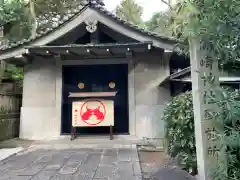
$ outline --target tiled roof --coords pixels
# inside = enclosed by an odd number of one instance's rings
[[[106,15],[116,21],[117,21],[128,28],[131,28],[141,33],[151,36],[160,40],[176,42],[179,42],[175,39],[170,37],[161,36],[160,34],[153,32],[147,31],[146,29],[142,28],[139,27],[118,17],[114,14],[110,12],[103,7],[93,3],[92,3],[84,6],[80,5],[65,15],[65,17],[61,20],[55,24],[55,26],[51,28],[48,28],[44,31],[42,31],[38,32],[36,36],[13,43],[11,43],[2,48],[1,51],[3,51],[20,46],[24,45],[28,45],[29,43],[50,33],[61,27],[65,24],[72,20],[73,18],[77,16],[84,10],[88,7],[92,8],[105,15]]]
[[[142,28],[127,21],[123,19],[122,19],[111,12],[110,12],[102,6],[100,6],[94,5],[93,7],[101,13],[103,13],[108,16],[109,16],[115,20],[123,24],[124,25],[128,26],[130,28],[134,28],[135,30],[153,37],[162,39],[163,40],[174,41],[176,42],[177,40],[175,38],[163,36],[158,33],[154,32],[151,32],[146,29]]]
[[[69,21],[80,13],[83,12],[81,11],[87,7],[79,6],[77,6],[75,9],[65,15],[63,19],[57,22],[56,22],[55,26],[51,28],[47,28],[45,31],[41,31],[37,32],[36,36],[25,39],[22,40],[14,43],[11,43],[1,49],[1,50],[5,50],[11,48],[17,47],[23,45],[24,45],[43,36],[48,34],[59,28]]]

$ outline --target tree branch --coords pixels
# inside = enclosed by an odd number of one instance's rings
[[[164,0],[161,0],[161,2],[167,5],[170,9],[171,11],[172,9],[172,7],[170,3]]]

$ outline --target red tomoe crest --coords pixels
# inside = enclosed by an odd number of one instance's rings
[[[80,111],[80,115],[82,120],[89,125],[94,126],[99,124],[103,121],[105,117],[106,111],[105,105],[99,100],[89,100],[82,104]],[[97,120],[93,123],[94,122],[90,122],[90,118],[92,117]]]

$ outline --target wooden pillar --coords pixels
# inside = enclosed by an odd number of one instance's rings
[[[211,169],[215,164],[216,157],[217,153],[216,154],[217,149],[214,145],[214,135],[215,127],[214,122],[215,118],[211,115],[218,111],[217,106],[209,101],[209,96],[216,96],[219,89],[219,77],[218,62],[211,62],[204,53],[205,51],[201,48],[199,40],[193,39],[190,42],[190,48],[191,68],[192,88],[193,100],[194,116],[195,130],[196,146],[197,156],[198,172],[198,176],[199,180],[209,180],[209,177]]]

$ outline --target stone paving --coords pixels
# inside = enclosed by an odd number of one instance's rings
[[[142,180],[137,149],[133,146],[105,147],[100,148],[96,146],[93,148],[80,145],[69,148],[62,147],[40,146],[28,149],[28,150],[8,158],[0,163],[0,180]]]

